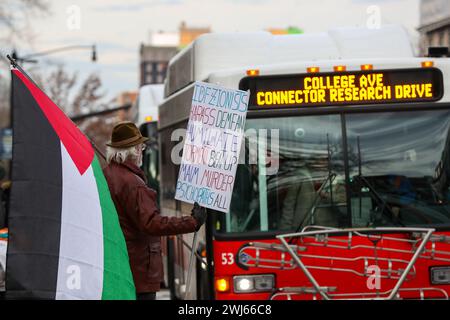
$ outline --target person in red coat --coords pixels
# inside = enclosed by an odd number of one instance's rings
[[[197,232],[206,220],[206,209],[195,203],[191,216],[177,217],[167,217],[161,215],[157,204],[157,195],[155,191],[147,186],[145,174],[140,168],[142,164],[142,152],[145,148],[145,142],[149,139],[142,136],[135,124],[131,122],[121,122],[113,128],[111,140],[107,145],[107,165],[104,170],[104,174],[108,183],[112,199],[116,207],[120,223],[126,242],[138,300],[155,300],[156,292],[160,290],[160,284],[163,279],[163,271],[160,236]]]

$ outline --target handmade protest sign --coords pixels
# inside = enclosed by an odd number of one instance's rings
[[[228,213],[232,194],[244,130],[249,98],[249,92],[230,89],[207,83],[195,82],[192,104],[183,151],[182,159],[176,189],[175,199],[190,203],[198,202],[201,206]]]

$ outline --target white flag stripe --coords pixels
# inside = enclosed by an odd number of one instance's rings
[[[103,235],[102,214],[96,181],[91,167],[81,176],[63,144],[61,142],[63,192],[62,199],[61,234],[56,299],[101,299],[103,287]],[[94,195],[89,197],[83,196],[87,194]]]

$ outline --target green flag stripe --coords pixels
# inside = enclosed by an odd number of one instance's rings
[[[119,222],[118,215],[110,195],[108,186],[97,157],[95,155],[92,166],[97,185],[102,210],[104,249],[104,271],[102,300],[125,299],[136,299],[135,287],[129,263],[129,259],[125,241]]]

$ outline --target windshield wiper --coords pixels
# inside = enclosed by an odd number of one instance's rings
[[[302,227],[307,220],[312,216],[315,211],[315,207],[317,206],[321,199],[321,194],[323,190],[328,184],[329,183],[332,187],[332,183],[337,174],[334,173],[330,173],[330,175],[326,177],[323,181],[314,198],[311,207],[309,208],[308,209],[307,213],[303,219],[300,223],[295,231],[295,233],[299,232]]]
[[[360,145],[360,136],[357,136],[358,163],[358,175],[352,178],[358,180],[364,184],[369,190],[369,194],[370,194],[372,199],[377,203],[377,207],[381,205],[381,213],[383,214],[386,208],[389,213],[393,222],[397,223],[401,226],[405,226],[400,220],[394,213],[392,209],[388,204],[378,193],[375,189],[370,183],[362,174],[361,146]],[[361,191],[360,187],[358,191],[359,195],[359,202],[360,218],[362,213]]]
[[[305,216],[296,229],[295,233],[299,232],[303,225],[313,214],[317,205],[319,202],[322,190],[326,187],[328,181],[330,185],[330,196],[331,202],[333,202],[332,183],[336,175],[332,170],[331,160],[332,156],[330,147],[329,134],[328,132],[327,134],[327,147],[328,169],[328,175],[323,181],[313,200],[311,207],[308,210]]]
[[[375,189],[365,177],[361,175],[353,176],[353,180],[362,184],[369,190],[369,195],[371,195],[371,197],[381,209],[382,214],[386,209],[390,215],[391,216],[391,220],[396,223],[403,227],[405,226],[395,214],[390,206],[378,193]]]

